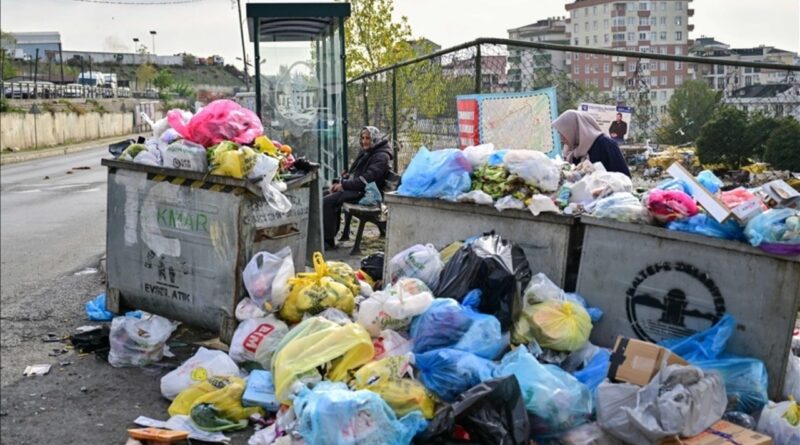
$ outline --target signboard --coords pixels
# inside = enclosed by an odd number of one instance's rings
[[[461,148],[477,144],[492,143],[499,149],[524,149],[541,151],[553,158],[561,153],[560,137],[551,125],[557,116],[556,88],[547,88],[530,92],[468,95],[457,97],[457,104],[459,123],[459,143]]]
[[[619,142],[628,139],[630,135],[631,121],[633,110],[631,107],[583,103],[579,105],[579,110],[590,114],[597,122],[600,127],[606,135]],[[616,136],[612,135],[612,129],[615,129]],[[614,126],[614,121],[618,123]]]

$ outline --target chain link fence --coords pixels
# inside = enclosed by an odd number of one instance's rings
[[[656,50],[641,53],[494,39],[479,39],[472,42],[360,76],[347,83],[350,159],[358,148],[358,129],[366,125],[376,126],[390,136],[397,154],[395,161],[398,171],[403,170],[420,146],[436,149],[458,147],[458,130],[456,99],[457,95],[524,92],[551,87],[555,88],[558,112],[580,108],[580,104],[596,104],[628,108],[631,112],[629,131],[625,138],[626,145],[655,147],[666,144],[687,144],[694,140],[702,124],[718,107],[728,104],[749,114],[758,113],[775,117],[790,116],[800,120],[800,68],[791,57],[784,64],[751,62],[669,55]],[[707,109],[697,109],[694,102],[699,91],[712,99]]]

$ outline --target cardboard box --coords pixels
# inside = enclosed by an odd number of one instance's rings
[[[761,190],[768,196],[771,203],[777,206],[782,207],[796,208],[798,203],[800,200],[800,193],[783,180],[775,180],[762,185]]]
[[[639,340],[618,336],[612,351],[607,377],[613,382],[624,382],[643,386],[649,383],[660,370],[669,365],[689,365],[686,361],[664,348],[655,344]]]
[[[715,195],[711,193],[697,181],[695,177],[679,163],[675,161],[666,171],[674,178],[683,180],[691,187],[693,197],[706,211],[710,216],[720,223],[724,223],[731,215],[731,210]]]
[[[661,445],[772,445],[774,441],[770,437],[726,421],[720,420],[701,434],[690,438],[669,438],[662,441]]]

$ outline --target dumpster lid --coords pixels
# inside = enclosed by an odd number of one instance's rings
[[[139,164],[128,161],[122,161],[111,159],[102,159],[100,164],[108,167],[110,171],[120,169],[143,172],[149,175],[159,176],[163,179],[168,177],[181,178],[193,181],[200,181],[207,183],[242,188],[259,197],[263,196],[262,192],[256,183],[246,179],[238,179],[230,177],[216,175],[212,175],[207,172],[198,172]],[[298,188],[312,181],[316,178],[316,169],[304,175],[291,177],[286,180],[287,188],[289,189]]]

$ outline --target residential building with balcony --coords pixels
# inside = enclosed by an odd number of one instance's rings
[[[566,53],[559,51],[540,50],[533,48],[509,47],[508,62],[509,66],[508,77],[508,87],[515,91],[521,91],[534,89],[551,77],[554,72],[565,72],[567,68],[566,63]],[[550,17],[522,27],[507,30],[509,39],[522,41],[559,44],[568,44],[565,17]]]

